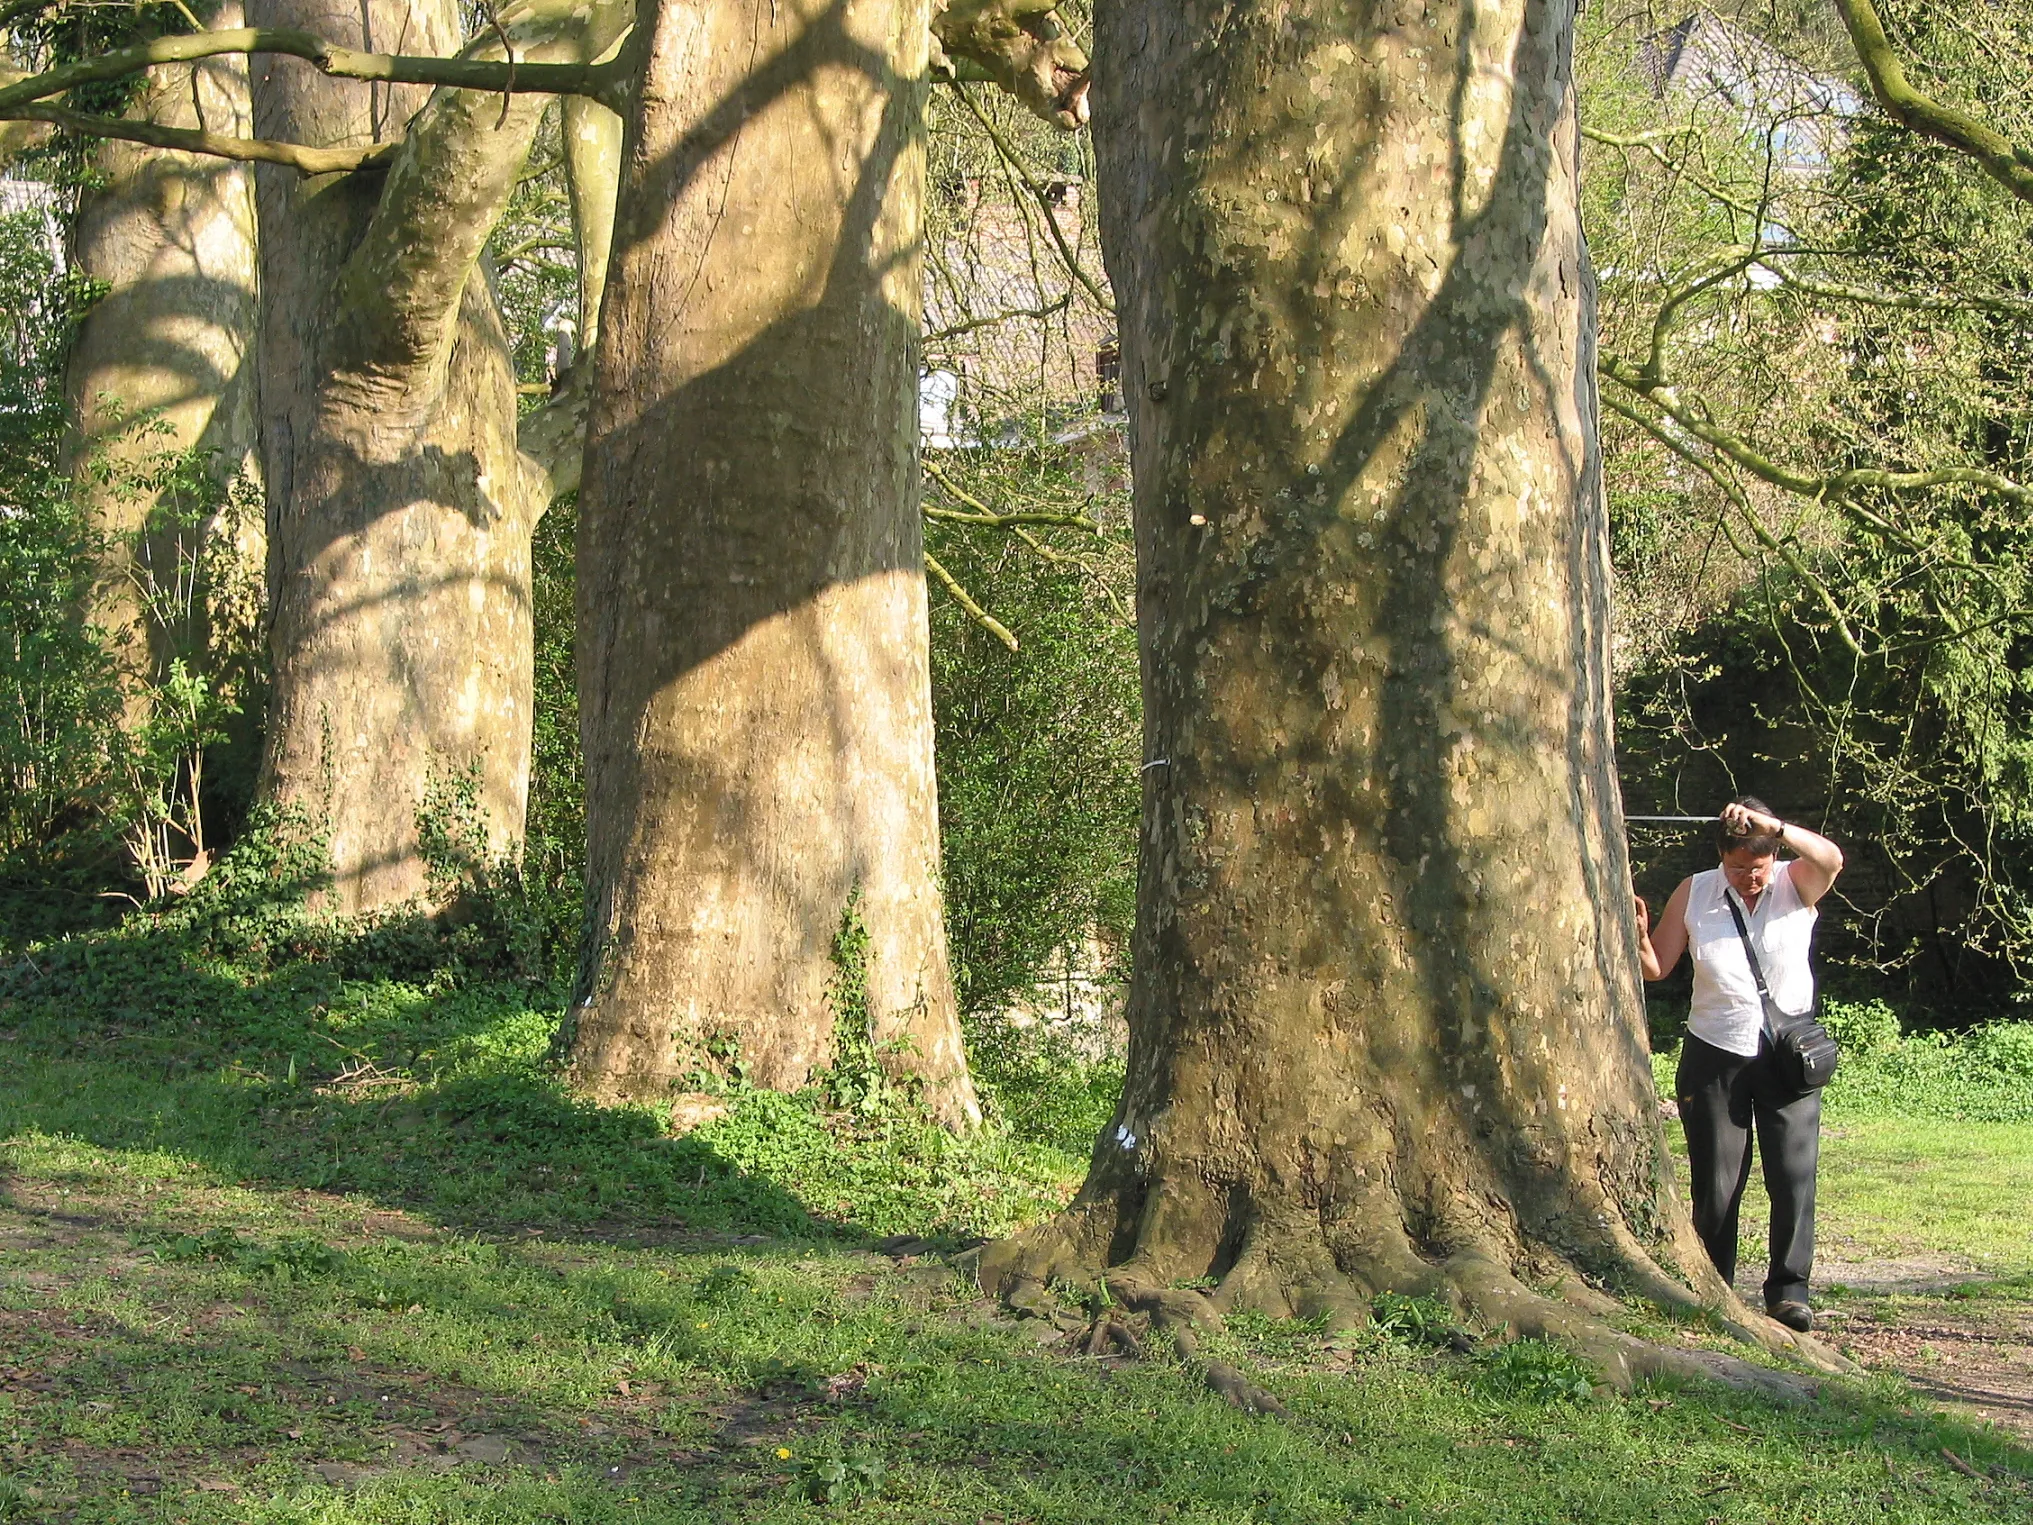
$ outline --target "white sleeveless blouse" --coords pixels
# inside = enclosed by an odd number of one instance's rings
[[[1730,893],[1721,868],[1692,875],[1685,916],[1695,977],[1687,1031],[1714,1047],[1751,1058],[1759,1052],[1764,1009],[1725,896]],[[1783,1012],[1804,1013],[1814,1005],[1814,983],[1808,953],[1818,910],[1802,901],[1792,879],[1793,861],[1779,864],[1754,910],[1744,916],[1772,997]]]

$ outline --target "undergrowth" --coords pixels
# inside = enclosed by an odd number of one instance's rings
[[[2033,1122],[2033,1022],[1993,1021],[1957,1032],[1930,1030],[1905,1032],[1894,1010],[1883,1001],[1845,1002],[1824,1001],[1820,1017],[1843,1049],[1837,1073],[1823,1093],[1828,1116],[1917,1118],[1953,1122]],[[1655,1080],[1661,1097],[1672,1097],[1678,1045],[1654,1055]]]
[[[194,1150],[231,1176],[414,1202],[448,1221],[494,1226],[543,1219],[843,1239],[908,1233],[961,1239],[1006,1232],[1047,1212],[1067,1198],[1114,1099],[1115,1072],[1012,1049],[980,1055],[979,1078],[990,1116],[987,1126],[959,1138],[933,1123],[911,1086],[889,1079],[856,991],[855,922],[843,927],[837,1000],[850,1038],[837,1065],[796,1096],[716,1081],[716,1115],[679,1137],[656,1107],[593,1107],[565,1088],[550,1050],[564,1011],[558,964],[513,881],[494,880],[447,915],[404,914],[344,922],[305,909],[305,895],[321,881],[322,847],[314,835],[267,818],[183,901],[108,928],[33,945],[0,969],[0,1024],[26,1039],[12,1051],[39,1082],[9,1099],[5,1128],[108,1144]]]

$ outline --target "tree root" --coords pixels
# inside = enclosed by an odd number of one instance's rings
[[[1716,1351],[1681,1350],[1625,1333],[1608,1322],[1625,1306],[1575,1275],[1564,1276],[1549,1295],[1533,1290],[1488,1249],[1461,1250],[1436,1265],[1409,1252],[1385,1253],[1349,1272],[1317,1237],[1310,1249],[1280,1234],[1276,1256],[1256,1248],[1265,1240],[1254,1235],[1211,1295],[1170,1285],[1175,1270],[1144,1250],[1112,1268],[1102,1264],[1102,1242],[1077,1205],[1059,1218],[961,1258],[983,1289],[1015,1310],[1050,1320],[1090,1357],[1117,1351],[1135,1360],[1145,1353],[1134,1333],[1112,1308],[1087,1321],[1069,1312],[1046,1289],[1048,1279],[1102,1287],[1113,1304],[1148,1319],[1152,1335],[1170,1335],[1173,1354],[1232,1405],[1251,1413],[1284,1415],[1285,1405],[1228,1363],[1200,1356],[1201,1336],[1222,1327],[1224,1309],[1254,1307],[1277,1316],[1308,1315],[1332,1332],[1366,1325],[1372,1296],[1383,1291],[1438,1298],[1506,1340],[1535,1337],[1564,1344],[1595,1369],[1601,1382],[1621,1392],[1654,1378],[1714,1382],[1789,1403],[1814,1400],[1827,1376],[1855,1373],[1858,1368],[1825,1345],[1751,1313],[1733,1298],[1706,1303],[1641,1259],[1650,1274],[1634,1277],[1639,1294],[1674,1311],[1704,1310],[1723,1330],[1747,1345],[1785,1355],[1810,1370],[1780,1370]],[[1458,1329],[1446,1342],[1458,1352],[1474,1346]]]

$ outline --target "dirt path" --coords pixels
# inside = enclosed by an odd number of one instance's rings
[[[1901,1258],[1823,1260],[1817,1264],[1815,1299],[1823,1336],[1868,1370],[1898,1374],[1911,1383],[1919,1397],[1964,1417],[1990,1423],[2033,1442],[2033,1275],[2000,1280],[1984,1277],[1970,1262],[1953,1257],[1920,1255]],[[1756,1306],[1758,1272],[1740,1274],[1741,1293]]]

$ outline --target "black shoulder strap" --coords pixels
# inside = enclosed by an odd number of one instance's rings
[[[1765,977],[1741,912],[1733,896],[1726,887],[1723,896],[1743,945],[1754,980],[1761,997],[1770,1000],[1770,994]]]

